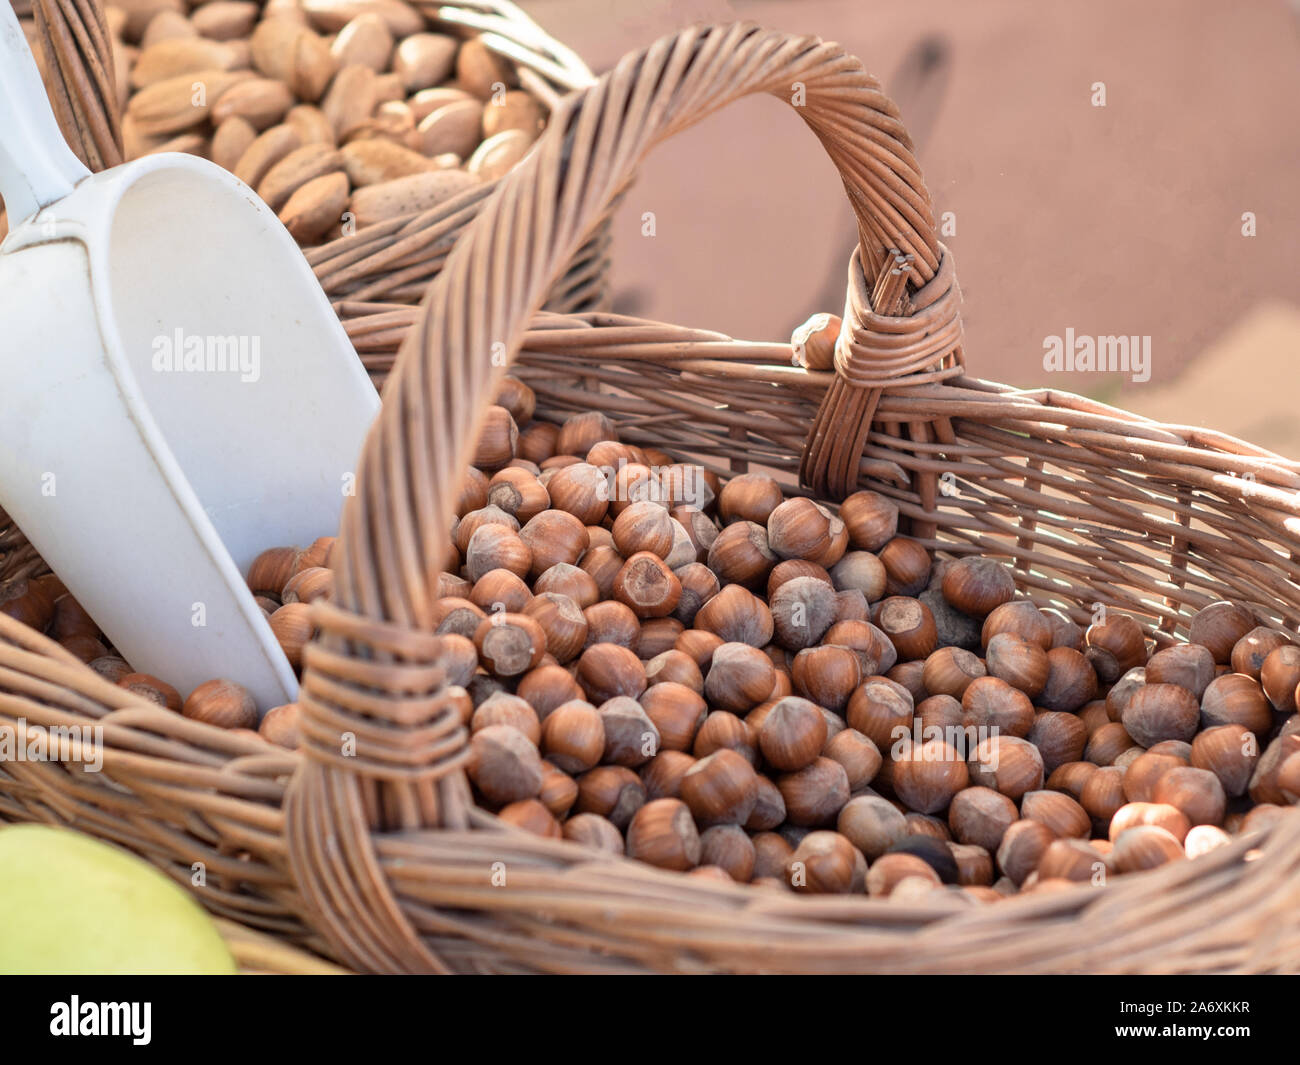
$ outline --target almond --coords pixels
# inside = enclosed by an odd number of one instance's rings
[[[149,22],[141,40],[141,47],[145,49],[163,41],[177,39],[194,38],[199,36],[197,29],[185,15],[173,10],[164,10],[157,13]]]
[[[257,138],[257,131],[244,119],[238,116],[231,116],[217,127],[212,138],[211,161],[233,173],[238,162]]]
[[[152,147],[143,154],[174,153],[192,154],[201,157],[205,155],[208,143],[207,138],[200,134],[191,131],[180,134]]]
[[[459,46],[456,40],[445,35],[430,33],[417,33],[403,40],[397,47],[393,63],[393,71],[400,76],[407,91],[412,92],[436,86],[447,79],[453,71]]]
[[[139,134],[146,136],[174,133],[193,127],[206,119],[217,101],[226,93],[252,77],[247,71],[208,70],[186,74],[156,82],[141,90],[130,99],[126,112],[135,120]]]
[[[301,147],[302,143],[296,130],[286,124],[280,124],[262,133],[247,149],[234,168],[235,176],[255,189],[274,165],[294,150]]]
[[[278,212],[301,186],[319,177],[342,170],[342,153],[326,144],[315,143],[306,145],[291,152],[271,168],[257,187],[258,194],[272,209]]]
[[[290,109],[284,121],[298,133],[301,143],[326,143],[332,145],[336,143],[333,127],[320,108],[310,104],[300,104]]]
[[[250,43],[254,66],[267,77],[283,82],[300,98],[311,101],[318,100],[336,71],[336,61],[326,41],[306,27],[282,18],[273,18],[262,21],[253,33]]]
[[[534,139],[539,135],[544,123],[544,112],[539,102],[524,90],[512,90],[503,94],[499,100],[494,99],[485,105],[482,123],[484,136],[488,138],[507,130],[521,130]]]
[[[368,67],[376,73],[386,72],[394,47],[394,38],[385,21],[376,13],[367,13],[358,16],[347,23],[331,44],[331,51],[340,66],[355,64]]]
[[[463,158],[468,157],[481,142],[483,107],[476,100],[466,100],[441,106],[418,124],[417,130],[420,136],[421,150],[425,155],[434,156],[446,153],[453,153]]]
[[[318,101],[324,93],[335,73],[338,65],[325,40],[317,35],[304,31],[297,39],[291,76],[289,82],[290,87],[299,98],[313,102]]]
[[[434,168],[431,161],[419,153],[386,140],[369,139],[350,142],[341,149],[343,167],[355,188],[381,184],[395,179],[425,172]]]
[[[349,190],[347,176],[340,171],[314,178],[296,190],[279,213],[279,217],[290,233],[301,245],[315,242],[339,221],[347,206]]]
[[[351,64],[342,68],[335,76],[321,103],[321,109],[334,130],[336,138],[341,139],[347,131],[367,120],[375,109],[375,74],[370,68],[357,64]]]
[[[473,153],[466,164],[467,171],[484,181],[493,181],[507,173],[527,154],[534,140],[525,131],[512,129],[500,132],[484,141]]]
[[[401,0],[303,0],[302,6],[312,23],[322,30],[329,32],[341,30],[353,19],[362,14],[374,13],[383,18],[394,38],[404,38],[425,29],[424,18],[416,9]]]
[[[249,37],[258,21],[259,10],[257,4],[246,0],[213,0],[195,9],[190,19],[194,29],[203,36],[213,40],[228,41]]]
[[[217,123],[232,115],[243,117],[261,131],[278,124],[295,101],[289,88],[283,83],[274,79],[253,77],[235,84],[220,95],[212,108],[212,120]]]
[[[352,143],[363,140],[381,140],[413,151],[418,143],[418,137],[415,131],[414,121],[408,109],[404,112],[392,111],[388,112],[380,111],[372,118],[353,129],[347,136],[347,142]],[[384,107],[402,107],[401,102],[390,102]]]
[[[508,88],[515,84],[514,72],[506,60],[488,48],[478,36],[464,42],[458,52],[456,63],[457,80],[467,91],[483,100],[491,99],[502,87]]]
[[[212,70],[230,70],[235,68],[237,54],[225,44],[198,37],[184,37],[164,40],[144,48],[130,74],[131,85],[139,88],[192,72]]]
[[[376,76],[374,84],[375,101],[376,105],[386,102],[405,100],[406,94],[402,81],[399,75],[392,73],[385,73]]]
[[[451,86],[441,86],[436,88],[422,90],[413,95],[408,102],[417,123],[438,109],[448,104],[473,99],[468,93],[461,89]]]
[[[407,214],[427,210],[478,184],[477,179],[460,170],[434,170],[359,189],[353,193],[351,208],[359,227]]]

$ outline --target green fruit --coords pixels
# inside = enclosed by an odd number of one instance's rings
[[[231,974],[237,968],[214,923],[195,901],[157,869],[129,853],[71,830],[35,825],[0,827],[0,973],[95,974]]]

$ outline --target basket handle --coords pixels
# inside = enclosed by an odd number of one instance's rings
[[[383,971],[440,967],[408,923],[385,877],[370,833],[469,825],[473,802],[462,768],[467,751],[464,690],[447,684],[433,625],[434,579],[445,566],[458,486],[500,382],[553,281],[627,184],[650,147],[744,95],[766,92],[789,101],[837,166],[858,222],[861,291],[924,291],[943,274],[931,203],[896,108],[857,60],[835,45],[738,23],[685,30],[624,59],[594,86],[564,99],[533,152],[501,183],[425,295],[419,321],[407,334],[358,466],[355,497],[346,500],[333,562],[336,580],[333,602],[315,604],[319,635],[307,650],[301,696],[304,757],[285,801],[290,862],[318,926],[352,965]],[[916,354],[905,346],[888,357],[902,367]]]

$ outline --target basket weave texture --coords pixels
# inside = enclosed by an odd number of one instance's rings
[[[208,863],[208,885],[194,890],[213,911],[296,940],[352,969],[391,972],[1095,972],[1296,971],[1300,962],[1300,814],[1194,860],[1116,879],[969,908],[947,897],[907,905],[862,897],[809,897],[691,878],[510,829],[476,806],[464,773],[468,741],[431,627],[431,575],[438,574],[461,474],[505,368],[489,352],[503,342],[550,417],[597,407],[617,421],[621,437],[697,458],[723,474],[762,464],[828,501],[865,486],[891,496],[925,544],[952,553],[979,551],[1012,561],[1021,589],[1084,620],[1097,602],[1135,614],[1161,643],[1177,639],[1191,611],[1222,597],[1246,603],[1264,620],[1295,629],[1300,490],[1298,465],[1224,435],[1156,423],[1053,390],[1019,391],[965,375],[952,256],[937,242],[929,197],[895,108],[857,62],[835,46],[740,24],[689,29],[625,59],[598,83],[560,103],[545,138],[481,208],[418,308],[381,307],[352,317],[350,328],[364,354],[400,350],[340,528],[333,600],[313,605],[320,634],[306,652],[302,698],[303,748],[292,753],[187,720],[109,685],[44,637],[0,616],[0,724],[18,728],[99,721],[104,727],[104,772],[83,774],[74,762],[0,765],[0,817],[67,822],[134,848],[187,883],[192,861]],[[606,315],[539,315],[547,294],[655,143],[752,92],[790,101],[838,167],[860,230],[834,372],[793,367],[789,347]]]

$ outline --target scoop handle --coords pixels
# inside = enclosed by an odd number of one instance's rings
[[[66,196],[89,172],[69,148],[58,125],[18,18],[8,0],[0,3],[0,187],[11,229],[44,207]]]

